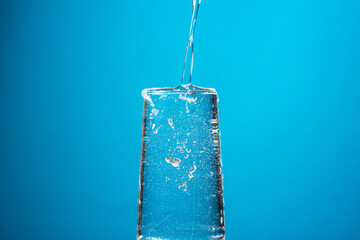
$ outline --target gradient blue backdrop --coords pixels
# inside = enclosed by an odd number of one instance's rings
[[[191,12],[191,0],[88,1],[11,0],[0,3],[0,240],[29,239],[135,239],[136,230],[138,178],[141,132],[142,100],[140,92],[144,87],[179,86]],[[227,240],[360,240],[360,4],[357,0],[311,0],[297,1],[277,0],[217,1],[203,0],[197,25],[193,81],[195,85],[217,88],[220,98],[220,121],[224,170]]]

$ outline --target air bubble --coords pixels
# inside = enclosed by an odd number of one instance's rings
[[[153,130],[153,133],[156,134],[157,134],[159,130],[162,126],[161,124],[160,126]],[[154,125],[155,125],[155,124],[154,123]]]
[[[186,182],[183,183],[178,186],[178,189],[180,189],[184,191],[185,193],[187,190],[187,186]]]
[[[154,107],[151,111],[149,118],[152,119],[159,113],[159,110],[155,108]]]
[[[168,122],[171,128],[174,129],[175,127],[173,121],[174,120],[170,117],[168,120]]]
[[[194,164],[189,170],[189,175],[188,173],[189,179],[189,180],[194,177],[193,173],[195,172],[197,168],[196,167]]]
[[[188,98],[186,93],[181,93],[179,96],[180,99],[183,100],[187,101],[189,103],[195,103],[197,99],[197,97],[193,98],[189,97]]]
[[[174,167],[179,167],[179,166],[181,162],[182,161],[178,158],[172,157],[166,157],[165,160],[168,164],[169,163]]]

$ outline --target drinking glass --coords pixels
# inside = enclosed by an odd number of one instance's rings
[[[174,88],[161,88],[143,89],[142,94],[144,99],[143,112],[142,141],[139,186],[138,213],[137,239],[150,240],[225,239],[224,219],[223,186],[222,164],[220,152],[220,138],[218,114],[218,97],[215,89],[197,87],[189,84]]]

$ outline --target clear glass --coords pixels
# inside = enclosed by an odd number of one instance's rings
[[[220,138],[217,101],[218,97],[215,89],[203,88],[190,85],[183,85],[176,88],[146,89],[142,91],[144,99],[141,161],[140,168],[137,239],[150,240],[225,239],[223,200],[222,169],[222,164],[220,152]]]

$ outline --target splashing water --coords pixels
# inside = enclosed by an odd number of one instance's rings
[[[186,69],[191,68],[188,70],[189,74],[189,80],[188,84],[191,84],[192,73],[193,67],[194,44],[194,35],[197,18],[198,13],[201,1],[202,0],[192,0],[192,15],[191,22],[190,26],[189,37],[186,48],[184,63],[183,68],[183,72],[182,76],[181,85],[185,85],[184,81]],[[191,58],[190,65],[188,67],[189,63],[188,58]],[[191,56],[189,53],[189,48],[191,48]]]
[[[218,114],[217,102],[218,98],[215,89],[199,87],[192,85],[192,78],[194,51],[194,33],[201,0],[192,0],[192,14],[189,35],[186,48],[181,82],[181,86],[173,88],[159,88],[145,89],[141,92],[144,98],[142,144],[140,167],[137,239],[145,240],[166,239],[225,239],[222,176],[222,164],[220,150]]]

